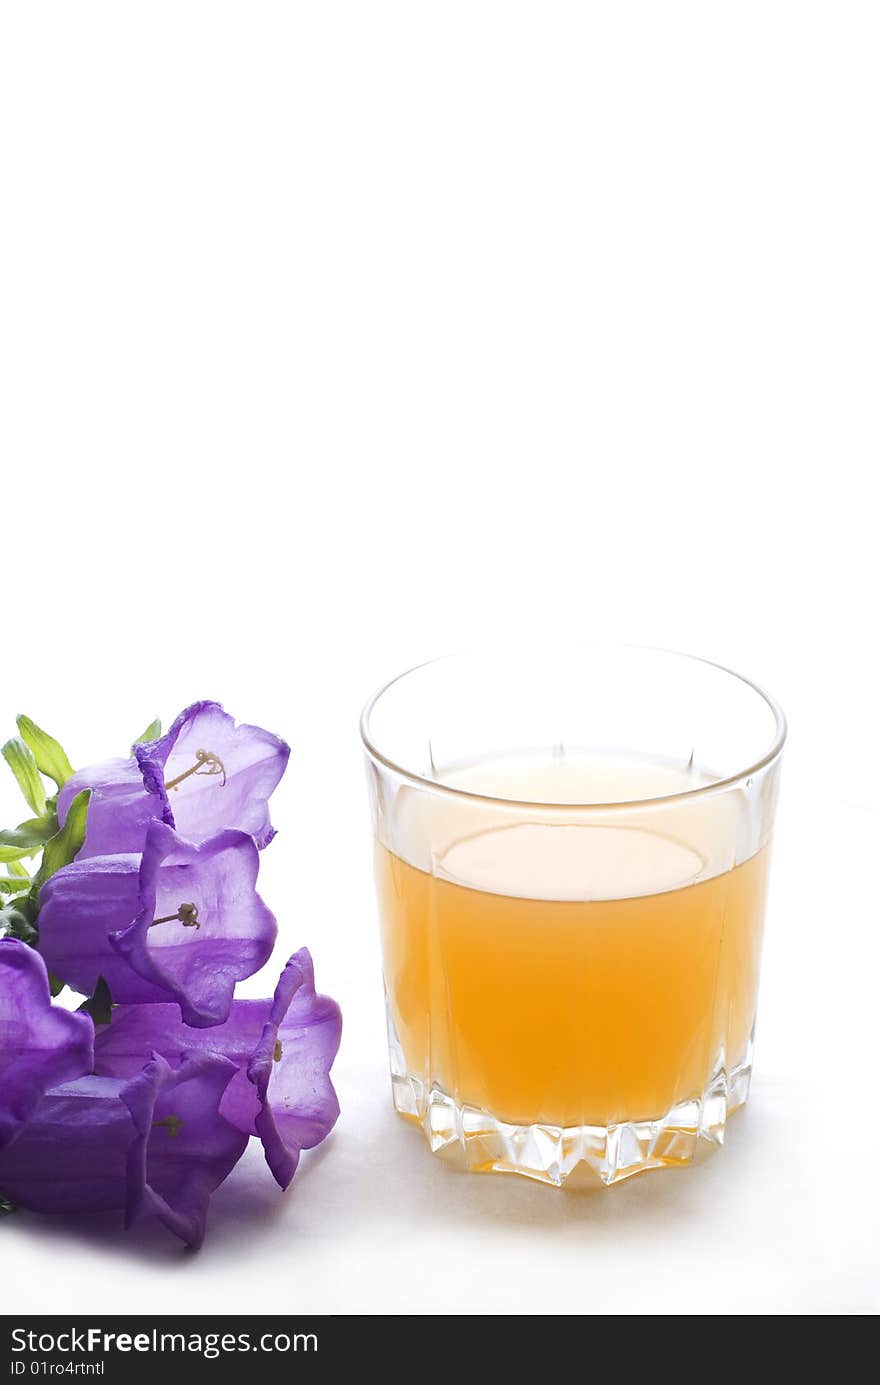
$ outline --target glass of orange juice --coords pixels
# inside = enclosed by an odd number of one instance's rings
[[[474,1171],[514,1172],[560,1186],[576,1168],[608,1184],[648,1169],[688,1163],[702,1140],[721,1144],[729,1114],[746,1100],[750,1080],[767,873],[785,730],[782,711],[759,686],[719,665],[672,652],[620,646],[572,645],[450,657],[416,668],[387,684],[367,705],[362,720],[372,811],[394,1104],[399,1114],[421,1125],[432,1151]]]

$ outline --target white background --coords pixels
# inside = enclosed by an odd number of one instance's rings
[[[4,1310],[413,1313],[859,1313],[880,1307],[877,1266],[878,724],[877,585],[878,159],[878,10],[863,3],[545,3],[97,4],[5,4],[0,25],[3,634],[0,729],[22,708],[65,739],[75,763],[122,751],[148,720],[204,695],[287,736],[295,756],[272,810],[280,835],[264,858],[262,890],[280,917],[284,944],[312,946],[320,985],[341,999],[347,1027],[337,1070],[343,1117],[282,1198],[255,1153],[215,1199],[206,1247],[195,1257],[158,1229],[122,1236],[111,1218],[78,1224],[18,1214],[0,1226]],[[365,793],[356,726],[360,703],[384,677],[435,653],[533,632],[653,642],[719,658],[770,686],[791,724],[770,906],[755,1087],[723,1150],[695,1167],[581,1195],[447,1171],[390,1112]],[[15,792],[2,783],[0,817],[14,820]]]

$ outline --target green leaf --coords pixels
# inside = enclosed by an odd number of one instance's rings
[[[0,937],[8,936],[19,939],[32,946],[36,945],[38,935],[34,924],[29,900],[14,898],[0,908]]]
[[[85,838],[90,790],[84,788],[73,798],[69,806],[64,826],[45,844],[41,864],[33,883],[32,897],[38,901],[41,886],[61,868],[71,863],[81,848]]]
[[[29,873],[25,867],[21,865],[19,861],[13,861],[8,864],[7,868],[9,876],[16,876],[29,881],[30,877]]]
[[[17,724],[22,739],[30,749],[37,767],[42,773],[53,779],[59,791],[74,772],[66,753],[58,742],[24,714],[17,716]]]
[[[103,976],[99,975],[93,994],[78,1007],[78,1011],[88,1013],[96,1026],[109,1024],[111,1019],[111,1012],[113,1003],[109,987]]]
[[[48,814],[38,818],[29,819],[19,824],[16,828],[0,831],[0,846],[5,845],[16,847],[33,854],[58,832],[57,816]]]
[[[38,848],[24,848],[11,846],[0,843],[0,864],[12,864],[24,857],[33,856]]]
[[[51,997],[55,998],[65,989],[66,983],[54,973],[49,970],[48,977]]]
[[[13,864],[22,858],[34,855],[38,849],[32,847],[28,848],[16,847],[0,843],[0,864]]]
[[[10,895],[17,894],[30,890],[30,881],[29,877],[22,878],[15,876],[0,876],[0,894],[6,894]]]
[[[10,767],[29,806],[36,815],[44,814],[46,800],[45,790],[32,750],[20,738],[12,738],[3,745],[2,753]]]
[[[15,1204],[10,1201],[4,1194],[0,1193],[0,1216],[10,1215],[17,1210]]]
[[[162,723],[158,718],[153,720],[145,730],[133,743],[135,745],[149,742],[155,740],[161,735]]]
[[[0,863],[9,863],[11,868],[20,858],[35,855],[58,830],[57,817],[53,814],[21,822],[17,828],[0,831]]]

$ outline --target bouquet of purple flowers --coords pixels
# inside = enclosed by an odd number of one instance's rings
[[[267,802],[286,769],[290,747],[258,726],[239,725],[215,702],[197,702],[180,714],[164,736],[154,722],[134,746],[131,755],[74,772],[62,747],[27,717],[18,717],[19,735],[1,748],[34,815],[0,839],[0,1046],[0,1199],[5,1210],[18,1206],[45,1212],[124,1210],[126,1223],[151,1214],[193,1247],[203,1240],[209,1198],[240,1158],[250,1137],[260,1138],[269,1168],[282,1188],[289,1186],[301,1152],[325,1139],[340,1111],[329,1073],[340,1042],[341,1016],[337,1002],[315,992],[312,958],[304,947],[286,962],[271,1000],[235,999],[235,985],[268,962],[276,938],[276,920],[256,890],[260,851],[274,838]],[[77,1012],[53,1002],[65,986],[87,997]]]

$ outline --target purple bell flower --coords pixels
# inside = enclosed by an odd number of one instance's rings
[[[33,949],[20,941],[8,938],[0,940],[0,1151],[18,1137],[47,1089],[90,1072],[93,1065],[93,1026],[90,1018],[52,1005],[45,962]]]
[[[314,1147],[326,1137],[339,1115],[339,1105],[329,1074],[341,1037],[341,1015],[336,1001],[315,993],[312,958],[306,948],[293,955],[282,972],[272,1000],[234,1000],[227,1021],[210,1029],[193,1030],[181,1022],[174,1007],[165,1003],[115,1007],[110,1024],[99,1029],[96,1041],[96,1072],[119,1078],[137,1072],[144,1050],[156,1050],[174,1065],[192,1051],[219,1053],[232,1060],[239,1069],[224,1093],[220,1110],[241,1132],[261,1137],[268,1165],[282,1189],[287,1187],[295,1172],[301,1150]]]
[[[255,889],[259,852],[250,834],[225,829],[197,845],[185,840],[166,824],[154,819],[148,828],[142,857],[126,854],[79,859],[58,871],[44,884],[40,899],[39,948],[49,968],[80,993],[91,994],[102,975],[115,1002],[177,1001],[186,1024],[198,1027],[222,1023],[228,1015],[235,983],[259,970],[270,957],[276,934],[276,920]]]
[[[251,835],[262,849],[276,833],[269,819],[268,800],[285,771],[291,748],[281,739],[257,726],[239,725],[214,701],[199,701],[180,713],[165,735],[152,742],[136,745],[131,760],[114,759],[80,770],[63,786],[58,799],[58,820],[63,825],[72,796],[85,787],[91,790],[87,834],[79,858],[142,851],[149,821],[160,818],[190,840],[200,841],[222,828],[236,828]]]
[[[34,1211],[51,1213],[125,1210],[126,1224],[151,1214],[190,1245],[196,1248],[203,1239],[209,1198],[242,1155],[248,1138],[220,1114],[220,1101],[236,1067],[218,1054],[190,1054],[176,1070],[156,1054],[128,1080],[91,1075],[52,1089],[39,1102],[31,1120],[14,1144],[0,1154],[0,1190],[17,1205]]]
[[[133,755],[130,759],[114,758],[82,769],[67,780],[58,795],[57,810],[59,824],[63,827],[72,799],[83,789],[91,790],[85,840],[78,854],[79,861],[87,857],[126,853],[139,853],[142,849],[149,824],[161,813],[161,805],[156,797],[145,792],[141,771]]]

